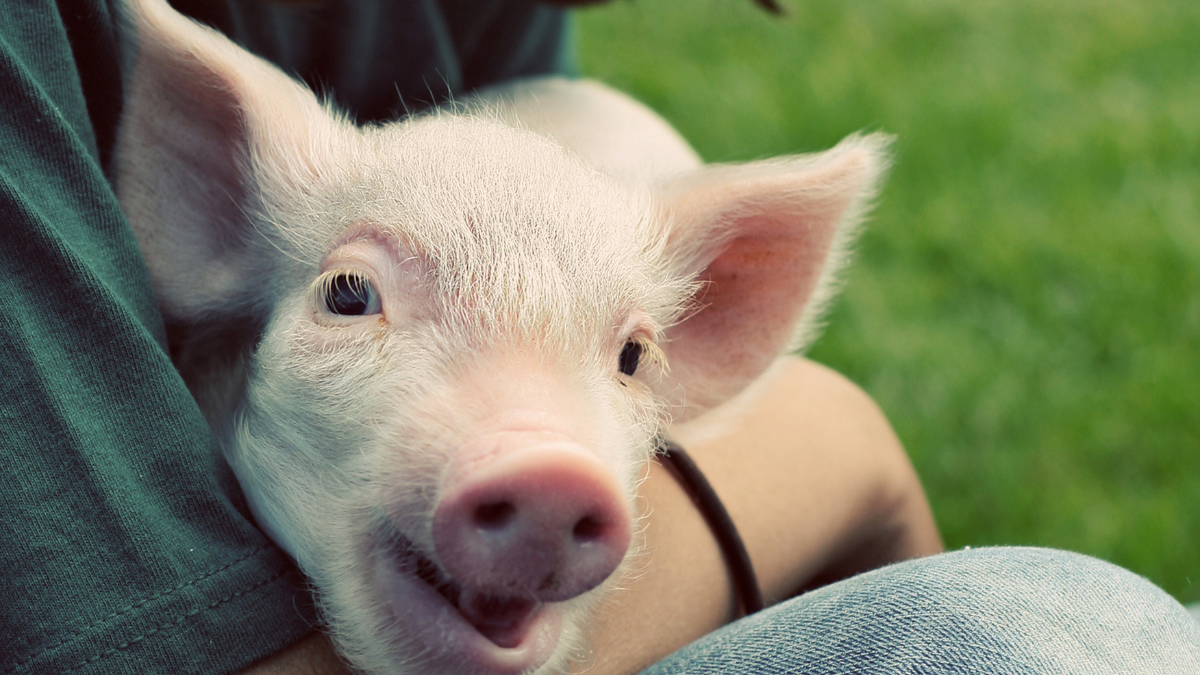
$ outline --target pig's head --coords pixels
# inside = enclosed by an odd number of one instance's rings
[[[631,554],[637,481],[667,420],[691,418],[738,393],[808,335],[850,231],[882,168],[880,138],[854,138],[821,156],[701,169],[652,189],[630,191],[540,136],[478,116],[436,114],[378,127],[356,128],[278,70],[160,4],[146,0],[130,8],[139,46],[118,142],[116,190],[143,249],[170,335],[174,357],[212,425],[261,525],[311,576],[331,630],[350,661],[371,673],[516,673],[558,670],[582,648],[586,617]]]

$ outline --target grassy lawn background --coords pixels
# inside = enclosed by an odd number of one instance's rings
[[[855,129],[883,130],[897,135],[896,166],[861,244],[843,295],[811,356],[846,373],[875,397],[896,427],[924,481],[948,547],[1006,544],[1044,545],[1087,552],[1145,575],[1185,602],[1200,601],[1200,38],[1200,3],[1184,0],[785,0],[791,16],[775,20],[744,0],[624,0],[580,13],[579,34],[583,72],[633,93],[672,121],[709,161],[728,161],[824,149]]]

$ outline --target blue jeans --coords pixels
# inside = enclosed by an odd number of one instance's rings
[[[1093,674],[1200,675],[1200,626],[1177,601],[1148,581],[1119,567],[1082,555],[1053,550],[1024,548],[986,548],[959,551],[893,565],[815,590],[730,625],[686,647],[644,671],[643,675],[759,674],[950,674],[1025,675]]]

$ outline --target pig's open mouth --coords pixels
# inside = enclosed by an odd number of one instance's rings
[[[500,648],[510,649],[520,646],[543,603],[528,598],[496,596],[464,587],[444,574],[437,565],[419,552],[406,538],[397,535],[393,539],[390,549],[395,558],[396,569],[400,572],[418,578],[434,590],[461,614],[463,618],[481,634]]]

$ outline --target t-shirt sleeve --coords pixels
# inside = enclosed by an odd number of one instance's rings
[[[104,104],[94,99],[97,81],[80,75],[119,67],[112,21],[99,1],[62,14],[49,2],[6,6],[0,18],[0,472],[0,673],[229,673],[308,634],[314,621],[302,580],[288,559],[253,526],[230,470],[219,457],[211,433],[166,354],[164,332],[145,267],[102,168],[113,128],[93,128],[92,114],[119,109],[119,89]]]

